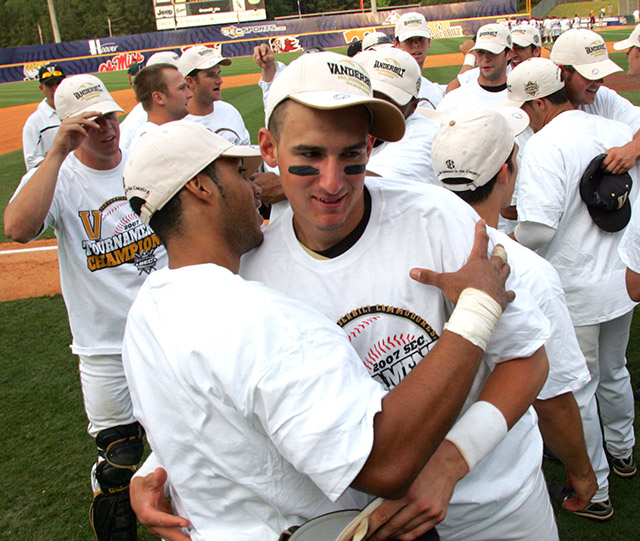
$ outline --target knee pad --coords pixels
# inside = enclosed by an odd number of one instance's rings
[[[128,425],[114,427],[103,430],[96,435],[96,442],[98,449],[98,454],[107,462],[114,467],[119,468],[134,468],[140,461],[142,457],[144,449],[144,443],[143,439],[144,433],[142,427],[137,421]]]

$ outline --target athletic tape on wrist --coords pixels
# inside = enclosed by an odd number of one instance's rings
[[[467,53],[464,58],[464,60],[463,65],[467,65],[473,67],[475,67],[476,59],[475,55],[471,53]]]
[[[508,430],[507,423],[500,410],[490,403],[485,401],[478,401],[472,405],[451,429],[445,438],[455,445],[468,465],[469,471],[494,449],[506,435]]]
[[[474,288],[466,288],[461,293],[455,308],[448,321],[444,326],[444,329],[457,334],[484,350],[485,350],[502,312],[502,308],[498,302],[485,292]]]

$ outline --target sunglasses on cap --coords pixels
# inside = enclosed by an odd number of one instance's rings
[[[64,77],[64,75],[61,71],[56,69],[57,70],[43,72],[40,78],[43,79],[47,79],[53,77]]]

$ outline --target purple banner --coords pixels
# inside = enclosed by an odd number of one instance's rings
[[[267,40],[277,52],[293,51],[313,46],[328,48],[343,46],[355,39],[361,39],[367,33],[376,30],[392,34],[397,19],[405,12],[416,11],[426,16],[435,38],[471,35],[482,25],[506,15],[513,15],[516,11],[516,0],[484,0],[473,2],[380,11],[375,15],[368,12],[343,15],[332,15],[304,18],[191,28],[180,30],[41,45],[0,49],[0,82],[36,79],[39,67],[47,62],[61,63],[68,73],[88,73],[126,69],[133,63],[142,61],[158,50],[173,50],[179,53],[195,43],[221,47],[223,56],[231,57],[251,55],[256,44]]]

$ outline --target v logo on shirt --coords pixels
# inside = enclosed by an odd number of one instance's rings
[[[89,239],[96,240],[100,238],[101,232],[101,212],[97,210],[90,211],[79,211],[79,215],[85,230]]]

